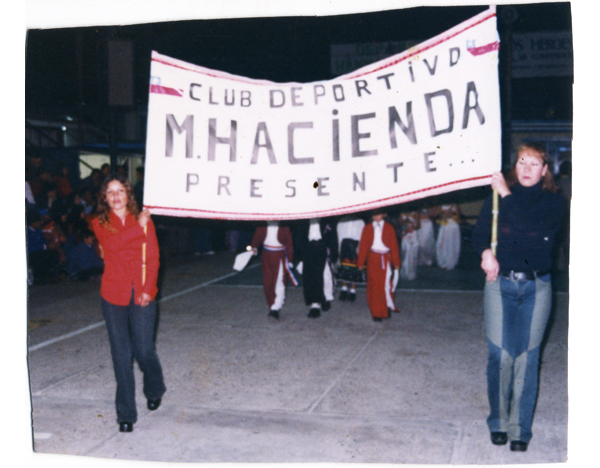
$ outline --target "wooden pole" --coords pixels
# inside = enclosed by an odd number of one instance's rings
[[[142,246],[142,285],[145,285],[146,277],[146,247],[147,243],[145,241]],[[147,235],[147,226],[148,225],[144,226],[144,234]]]
[[[499,211],[498,204],[498,193],[496,189],[494,189],[493,192],[492,222],[491,245],[492,252],[496,257],[497,240],[498,222],[498,215]]]

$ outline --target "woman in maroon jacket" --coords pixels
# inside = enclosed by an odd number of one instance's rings
[[[98,215],[92,222],[93,228],[100,245],[105,265],[101,286],[102,310],[108,332],[115,375],[117,384],[116,399],[117,419],[121,432],[131,432],[137,419],[133,362],[134,356],[144,375],[143,383],[148,409],[153,410],[157,409],[166,390],[162,370],[153,342],[156,316],[155,297],[159,263],[159,251],[154,225],[147,210],[139,212],[130,183],[124,175],[112,174],[103,182],[99,195]]]

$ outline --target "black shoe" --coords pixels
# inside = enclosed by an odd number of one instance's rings
[[[373,316],[373,321],[376,322],[382,322],[383,320],[382,318],[374,317]]]
[[[320,310],[317,308],[311,308],[308,314],[308,317],[311,318],[316,318],[320,317]]]
[[[511,441],[510,446],[510,450],[513,451],[519,452],[523,452],[527,451],[528,445],[528,443],[526,442],[515,440],[517,441]]]
[[[133,430],[133,423],[131,422],[121,422],[119,425],[119,431],[122,432],[132,432]]]
[[[150,399],[147,400],[147,408],[152,411],[158,409],[161,403],[161,398],[160,398],[152,400]]]
[[[356,298],[356,293],[351,291],[350,291],[348,295],[348,299],[350,302],[354,302]]]
[[[326,311],[330,310],[331,306],[331,301],[327,301],[323,303],[322,302],[321,307],[322,311],[326,312]]]
[[[495,445],[504,445],[506,444],[508,440],[507,433],[505,432],[491,432],[491,442]]]
[[[346,300],[348,296],[348,292],[347,290],[343,290],[340,292],[339,299],[341,301],[346,301]]]
[[[268,317],[271,317],[275,319],[279,320],[279,311],[277,310],[270,310]]]

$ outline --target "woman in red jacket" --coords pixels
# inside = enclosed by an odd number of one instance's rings
[[[112,174],[103,182],[99,195],[97,217],[92,221],[93,228],[100,245],[105,265],[101,286],[102,310],[108,332],[115,375],[117,384],[116,401],[117,419],[121,432],[131,432],[137,419],[137,412],[135,400],[135,383],[133,369],[133,357],[144,374],[143,383],[148,409],[153,410],[157,409],[166,390],[162,370],[155,348],[153,339],[155,331],[157,282],[159,262],[159,251],[154,225],[147,210],[139,212],[130,183],[124,175]]]

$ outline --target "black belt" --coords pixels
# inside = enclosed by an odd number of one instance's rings
[[[534,280],[538,277],[544,276],[550,273],[550,271],[536,271],[532,270],[528,271],[524,271],[518,272],[520,271],[509,270],[511,271],[501,271],[498,275],[508,279],[516,281]]]

